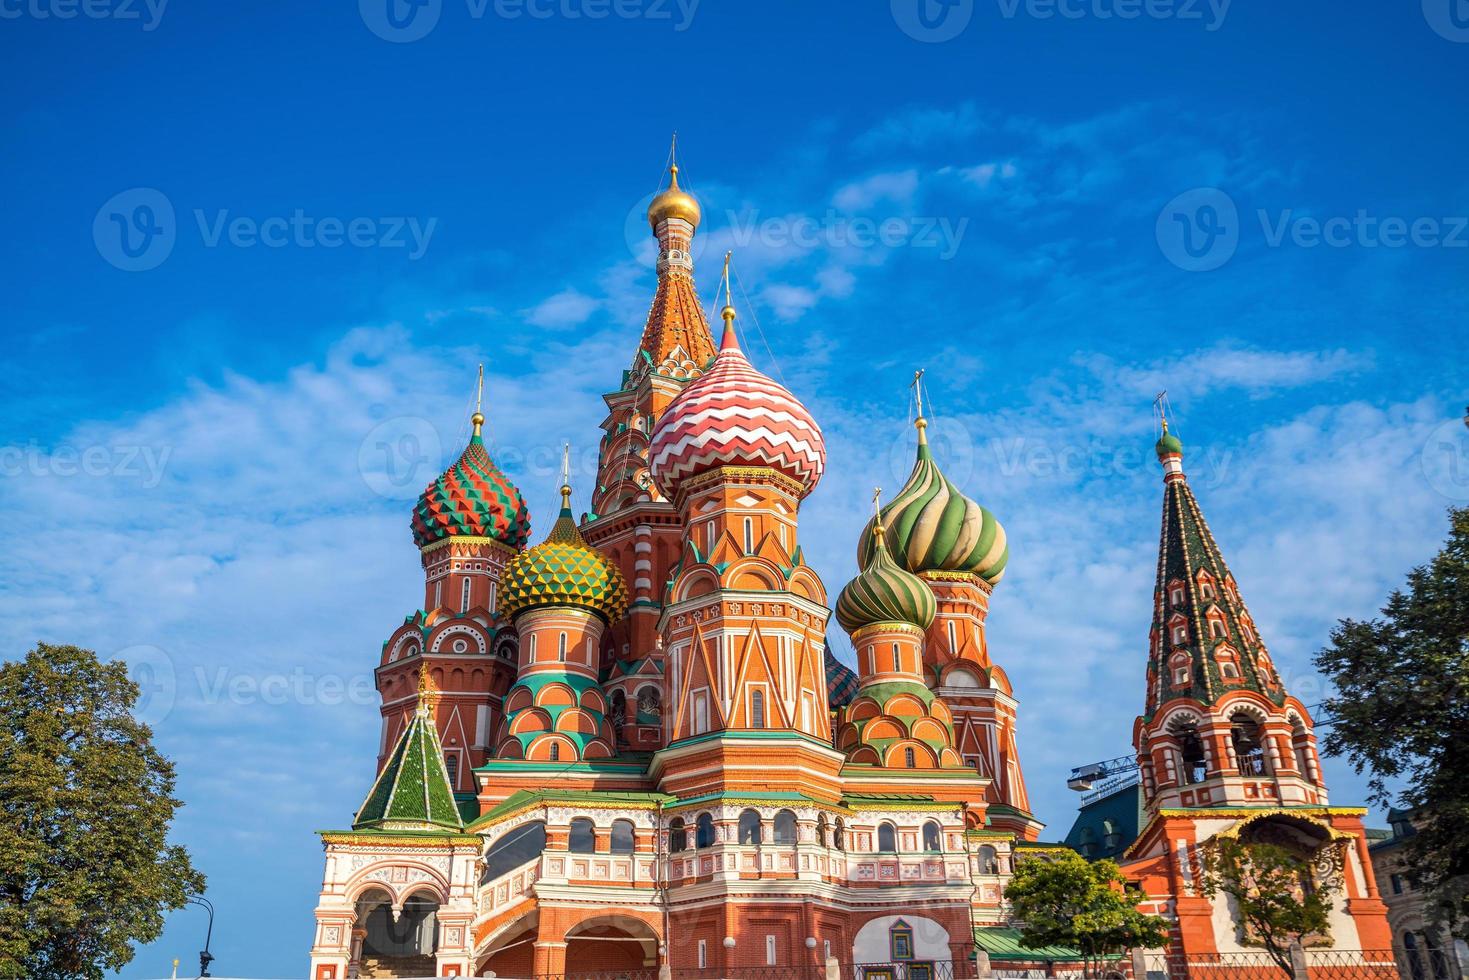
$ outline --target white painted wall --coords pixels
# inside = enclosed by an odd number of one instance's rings
[[[950,962],[951,958],[950,939],[946,929],[933,920],[920,916],[910,915],[898,916],[877,917],[864,925],[855,938],[853,946],[853,963],[886,963],[892,960],[889,942],[889,929],[900,919],[913,928],[914,961]]]

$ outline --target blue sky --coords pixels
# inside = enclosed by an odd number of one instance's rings
[[[640,217],[677,128],[685,181],[705,202],[698,276],[707,303],[723,249],[735,249],[747,350],[804,399],[828,434],[829,474],[802,512],[803,542],[833,594],[849,576],[871,485],[900,486],[912,457],[906,386],[914,368],[927,368],[942,465],[1008,527],[1013,560],[991,606],[991,645],[1021,697],[1021,754],[1038,814],[1063,836],[1076,803],[1063,784],[1069,766],[1126,752],[1142,686],[1161,494],[1149,402],[1168,388],[1195,488],[1286,682],[1310,704],[1322,695],[1309,661],[1338,616],[1366,616],[1444,536],[1444,507],[1469,498],[1469,449],[1464,428],[1469,190],[1463,110],[1469,35],[1446,0],[1385,4],[970,0],[949,5],[751,2],[438,0],[392,29],[384,2],[294,5],[101,2],[72,18],[66,0],[0,0],[0,181],[6,189],[0,404],[0,605],[5,657],[44,639],[127,658],[154,684],[145,712],[179,771],[178,832],[211,880],[220,975],[301,976],[321,867],[315,828],[344,826],[369,785],[379,722],[370,679],[381,641],[422,598],[407,522],[410,498],[463,445],[477,362],[486,362],[495,452],[528,495],[538,536],[550,522],[560,441],[580,448],[578,505],[585,506],[601,399],[630,361],[652,289],[651,246]],[[203,913],[187,910],[122,975],[157,977],[198,948]],[[1329,760],[1334,803],[1361,801],[1363,780]]]

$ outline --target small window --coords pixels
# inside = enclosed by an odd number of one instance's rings
[[[1187,642],[1188,636],[1187,626],[1181,624],[1174,627],[1173,632],[1173,640],[1175,644],[1183,644]]]
[[[796,816],[792,810],[781,810],[775,814],[773,840],[775,844],[795,844],[797,840],[797,831]]]
[[[984,845],[979,848],[978,855],[979,873],[988,875],[999,874],[999,869],[997,853],[994,847],[989,845]]]
[[[530,637],[529,650],[529,663],[534,665],[537,661],[537,635],[533,632]]]
[[[708,813],[703,813],[696,818],[695,839],[695,848],[704,848],[713,846],[715,839],[715,834],[712,816]]]
[[[739,844],[752,844],[759,845],[762,841],[762,829],[761,818],[758,812],[752,809],[747,809],[740,814],[738,824]]]
[[[568,837],[568,850],[572,853],[595,853],[595,831],[593,823],[589,818],[576,818],[571,821]]]
[[[913,930],[906,922],[900,919],[890,929],[890,952],[894,961],[906,961],[913,959]]]
[[[1213,587],[1206,582],[1201,587],[1201,594],[1202,598],[1208,600],[1213,599],[1215,595]]]
[[[564,632],[560,632],[558,642],[558,662],[566,662],[567,644],[567,634]]]
[[[681,852],[687,849],[687,833],[685,821],[682,817],[677,817],[670,823],[669,844],[670,851],[674,853]]]
[[[939,824],[934,821],[927,821],[923,827],[923,846],[925,851],[934,852],[941,852],[941,836]]]
[[[497,611],[497,584],[491,579],[490,585],[488,609],[492,612]]]
[[[901,671],[900,653],[899,644],[893,643],[891,648],[892,660],[892,669],[895,673]]]
[[[633,854],[635,849],[635,833],[633,824],[630,820],[620,819],[613,822],[610,835],[610,851],[614,854]]]
[[[1403,893],[1403,877],[1395,872],[1390,875],[1390,881],[1392,893],[1396,895]]]
[[[451,787],[457,788],[458,784],[458,775],[459,759],[457,753],[447,753],[445,759],[445,763],[449,781]]]
[[[878,829],[878,851],[884,853],[895,853],[897,849],[895,827],[890,823],[882,823]]]
[[[1190,669],[1186,666],[1182,666],[1175,669],[1174,674],[1174,682],[1175,686],[1187,686],[1190,682]]]
[[[711,520],[705,524],[706,554],[706,558],[711,554],[714,548],[716,530],[714,521]]]
[[[832,842],[832,846],[838,850],[845,850],[845,833],[844,820],[840,817],[835,820]]]
[[[957,634],[954,621],[951,619],[946,622],[946,625],[950,654],[955,656],[958,652]]]
[[[554,740],[549,747],[549,761],[555,762],[560,760],[560,743]]]
[[[916,768],[915,750],[911,747],[905,747],[904,752],[904,762],[906,768]]]
[[[1184,593],[1182,589],[1173,589],[1170,596],[1172,605],[1176,607],[1183,605],[1184,597]]]
[[[765,717],[763,692],[759,690],[753,690],[750,696],[750,724],[752,728],[765,728]]]
[[[1223,678],[1232,679],[1239,679],[1240,675],[1239,670],[1233,662],[1225,661],[1220,663],[1220,673]]]
[[[470,609],[471,581],[467,575],[462,581],[461,604],[461,612],[466,612]]]
[[[777,947],[776,940],[776,936],[768,934],[765,939],[766,965],[771,966],[776,965]]]
[[[433,607],[437,609],[442,607],[443,580],[439,579],[434,586],[434,592]]]
[[[706,940],[700,939],[697,944],[697,957],[698,967],[701,969],[707,968],[707,944]]]
[[[744,549],[747,554],[754,552],[754,545],[753,536],[754,534],[752,518],[746,517],[743,522],[744,536]]]
[[[1224,623],[1218,620],[1211,621],[1211,629],[1212,635],[1216,638],[1224,638],[1226,635],[1226,629]]]

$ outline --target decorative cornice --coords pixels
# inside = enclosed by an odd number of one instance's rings
[[[911,624],[902,622],[879,622],[861,628],[851,634],[851,639],[854,644],[867,637],[879,633],[903,633],[921,638],[925,635],[925,631]]]
[[[429,543],[420,548],[421,553],[426,554],[455,544],[474,545],[488,545],[495,549],[500,550],[511,556],[517,554],[518,550],[502,542],[490,537],[473,535],[464,535],[445,537]]]
[[[807,491],[802,484],[771,467],[731,465],[719,467],[680,482],[678,493],[678,501],[680,505],[691,495],[712,484],[719,482],[769,484],[788,492],[799,500]]]

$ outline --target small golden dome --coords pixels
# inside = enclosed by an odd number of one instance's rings
[[[682,218],[695,227],[699,224],[701,216],[700,206],[694,197],[681,189],[678,184],[678,167],[674,164],[670,169],[670,186],[654,197],[648,208],[648,217],[651,227],[656,231],[658,223],[667,218]]]

